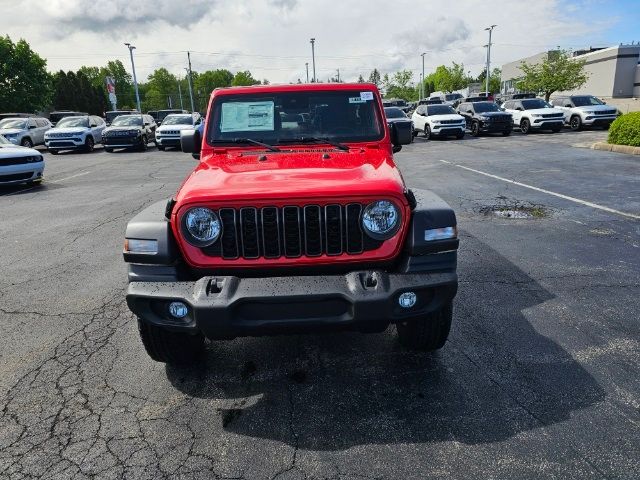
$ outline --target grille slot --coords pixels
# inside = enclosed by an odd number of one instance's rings
[[[221,208],[218,212],[222,225],[221,240],[202,250],[207,256],[220,257],[226,260],[267,258],[265,259],[308,257],[317,257],[323,255],[337,256],[345,253],[356,255],[379,248],[383,242],[371,239],[363,233],[360,218],[364,207],[359,203],[351,203],[346,205],[332,204],[324,206],[316,205],[275,207],[271,206],[264,207]]]

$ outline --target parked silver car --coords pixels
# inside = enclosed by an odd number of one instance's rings
[[[13,144],[30,148],[34,146],[44,144],[44,136],[47,131],[53,127],[48,119],[41,117],[37,117],[23,118],[17,117],[15,118],[6,118],[0,121],[0,135],[4,136],[7,140]]]

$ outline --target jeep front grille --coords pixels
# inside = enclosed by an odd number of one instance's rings
[[[205,254],[227,260],[264,258],[268,259],[306,257],[315,257],[323,255],[335,256],[343,254],[355,255],[378,248],[382,242],[371,239],[362,232],[360,216],[364,205],[357,203],[344,205],[337,204],[275,207],[271,206],[260,208],[252,207],[234,208],[222,208],[218,210],[223,229],[220,240],[213,245],[202,249]]]

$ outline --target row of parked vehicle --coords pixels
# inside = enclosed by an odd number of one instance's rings
[[[159,127],[152,115],[129,111],[124,111],[114,118],[108,118],[109,122],[98,116],[86,114],[62,117],[54,126],[49,119],[41,117],[11,117],[0,120],[0,134],[13,145],[31,148],[38,145],[45,145],[50,153],[55,154],[62,150],[92,151],[97,143],[103,143],[108,153],[117,148],[137,148],[144,151],[152,141],[161,150],[169,146],[179,146],[180,129],[197,127],[201,121],[201,114],[185,112],[166,114]]]
[[[464,98],[454,110],[453,102],[457,102],[458,98],[445,101],[421,101],[413,111],[410,118],[413,125],[414,137],[421,133],[425,138],[454,136],[459,139],[464,137],[467,130],[474,136],[486,133],[499,133],[507,137],[515,127],[525,134],[535,130],[558,133],[566,125],[575,131],[588,127],[601,127],[606,129],[621,113],[615,108],[608,105],[593,95],[574,95],[553,98],[550,103],[534,96],[506,99],[502,105],[488,100],[486,96]],[[401,107],[384,107],[388,122],[394,122],[409,118]]]

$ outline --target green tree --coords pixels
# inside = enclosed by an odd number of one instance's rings
[[[524,74],[523,78],[516,84],[518,89],[538,93],[543,93],[547,102],[553,92],[560,91],[575,90],[585,84],[588,79],[588,76],[584,69],[585,61],[572,59],[567,51],[563,50],[549,52],[546,59],[542,63],[532,64],[522,60],[520,67]]]
[[[450,92],[464,88],[468,84],[468,79],[464,72],[464,65],[453,62],[452,66],[450,67],[443,65],[437,67],[436,71],[426,76],[425,83],[428,83],[434,87],[432,91],[441,91]]]
[[[500,91],[501,83],[501,68],[494,68],[491,73],[489,80],[489,91],[494,93]],[[475,80],[482,85],[483,92],[486,87],[486,67],[479,75]]]
[[[14,44],[8,36],[0,37],[0,111],[33,112],[46,109],[49,105],[52,92],[52,78],[46,70],[46,61],[33,51],[25,40],[20,40]]]
[[[194,81],[194,87],[196,91],[201,90],[208,97],[213,90],[217,88],[230,87],[235,76],[229,70],[223,69],[218,69],[216,70],[211,70],[200,73]]]
[[[168,108],[170,104],[174,107],[179,106],[178,89],[176,76],[172,74],[165,68],[161,67],[150,74],[146,83],[143,88],[144,96],[143,94],[144,101],[143,110],[155,110]]]
[[[417,90],[412,80],[414,74],[409,70],[401,70],[401,71],[394,73],[391,78],[387,73],[383,78],[383,84],[385,91],[385,96],[389,98],[400,98],[406,100],[416,100],[418,96]]]
[[[260,84],[260,81],[255,79],[249,71],[240,71],[235,74],[231,83],[232,86],[246,86]]]
[[[374,84],[378,87],[380,87],[382,83],[382,81],[380,73],[377,69],[373,68],[375,69],[370,73],[368,80],[369,83],[373,83]]]
[[[357,81],[359,83],[365,83],[365,81],[362,75],[360,74]]]

